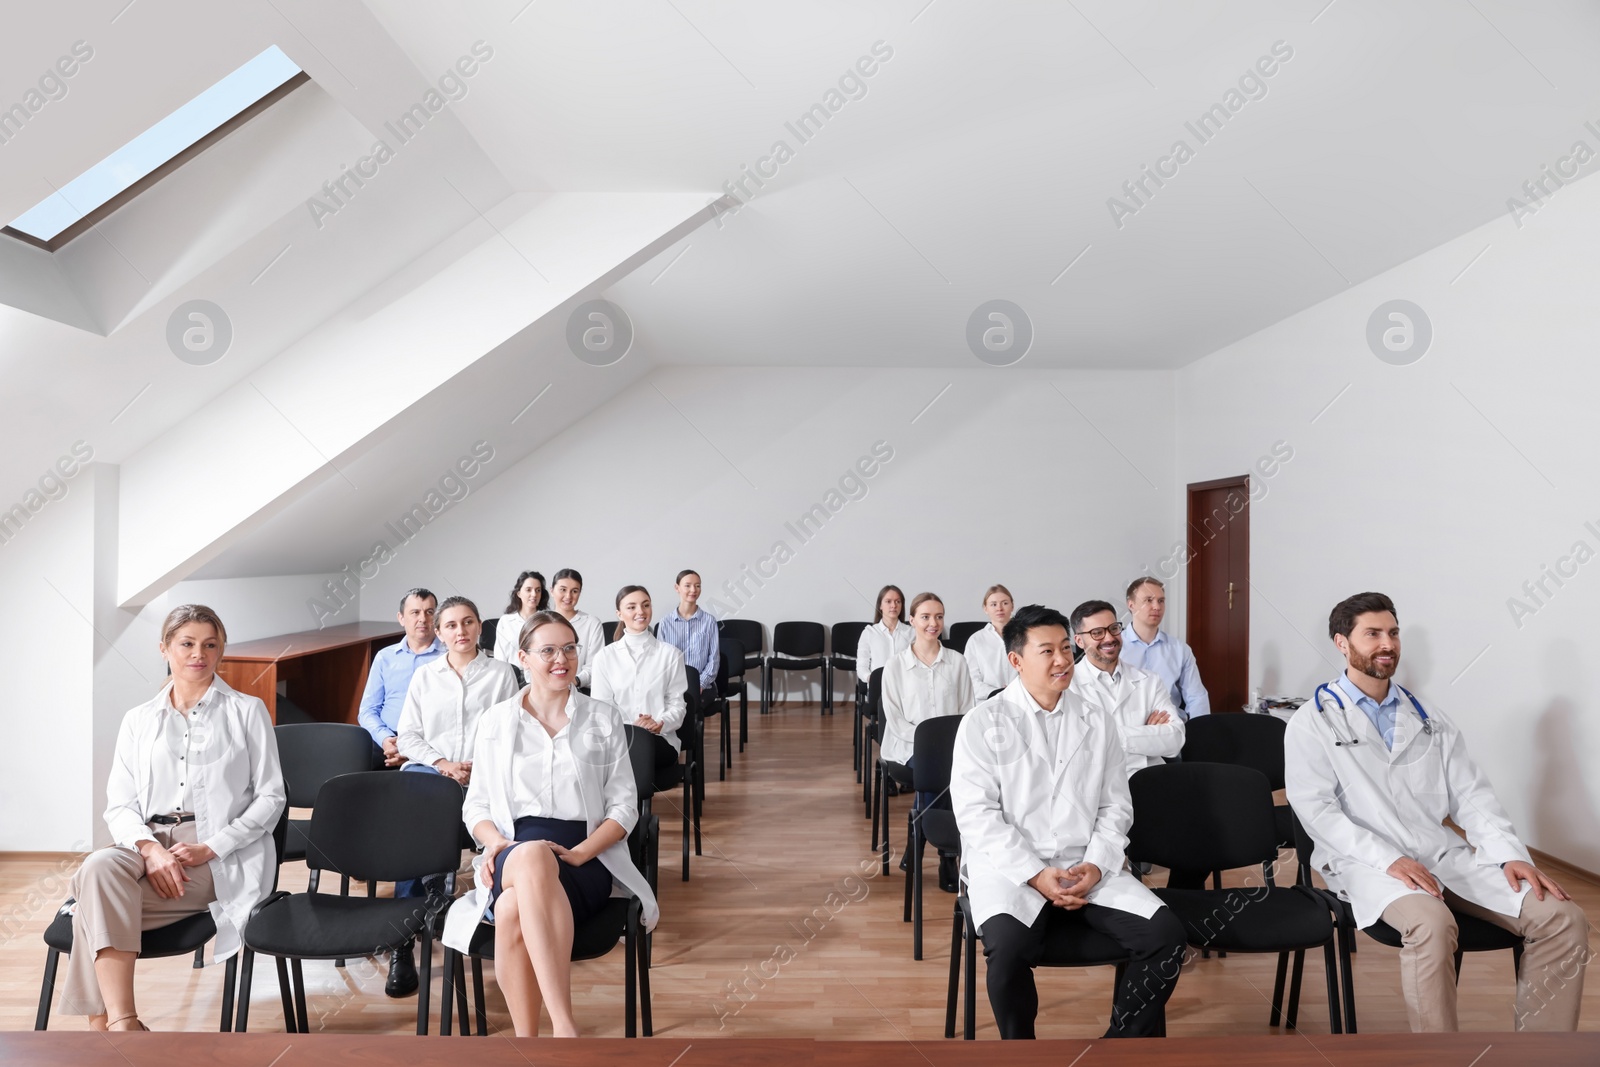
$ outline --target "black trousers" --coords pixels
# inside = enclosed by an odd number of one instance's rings
[[[1087,927],[1116,941],[1133,955],[1113,998],[1111,1021],[1105,1038],[1159,1036],[1164,1007],[1177,981],[1186,943],[1182,922],[1165,906],[1149,918],[1091,903],[1072,912],[1048,903],[1030,927],[1007,914],[997,915],[984,922],[981,933],[987,965],[987,990],[1002,1039],[1034,1039],[1038,1000],[1033,970],[1045,959],[1069,957],[1069,942]]]

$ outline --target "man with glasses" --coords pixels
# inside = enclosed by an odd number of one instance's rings
[[[1121,661],[1123,623],[1119,622],[1112,604],[1092,599],[1076,607],[1070,617],[1076,643],[1086,654],[1073,675],[1070,691],[1109,716],[1116,723],[1123,739],[1128,775],[1180,754],[1185,738],[1184,722],[1160,676]]]

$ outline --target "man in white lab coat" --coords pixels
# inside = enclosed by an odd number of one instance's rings
[[[1077,606],[1070,619],[1077,645],[1086,653],[1072,678],[1071,691],[1091,706],[1107,713],[1117,725],[1123,739],[1128,774],[1165,762],[1165,758],[1179,756],[1185,739],[1184,719],[1171,699],[1170,690],[1158,675],[1122,661],[1122,626],[1111,603],[1093,599]]]
[[[1115,992],[1107,1038],[1159,1035],[1164,1007],[1178,978],[1186,937],[1179,919],[1124,868],[1124,852],[1133,815],[1121,738],[1113,722],[1068,691],[1074,667],[1068,620],[1054,609],[1031,605],[1015,613],[1002,632],[1017,679],[967,714],[958,732],[949,793],[963,840],[963,860],[974,921],[985,944],[988,994],[1002,1038],[1032,1038],[1039,1004],[1032,971],[1052,949],[1086,928],[1098,930],[1129,950],[1133,958]]]
[[[1392,600],[1381,593],[1360,593],[1337,604],[1329,617],[1329,634],[1349,666],[1291,718],[1285,740],[1287,797],[1315,843],[1312,861],[1330,887],[1350,901],[1357,925],[1364,928],[1381,919],[1401,933],[1401,984],[1412,1031],[1457,1030],[1454,954],[1459,930],[1452,911],[1471,915],[1513,931],[1526,940],[1517,983],[1515,1023],[1518,1030],[1576,1030],[1588,952],[1585,915],[1558,884],[1535,867],[1487,779],[1469,756],[1457,725],[1392,681],[1400,660],[1399,624]],[[1467,837],[1443,823],[1447,816]]]

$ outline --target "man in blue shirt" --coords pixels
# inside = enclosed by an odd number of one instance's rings
[[[1185,721],[1210,713],[1209,697],[1201,681],[1193,652],[1187,644],[1160,631],[1166,603],[1164,584],[1154,577],[1143,576],[1134,580],[1127,589],[1127,604],[1132,623],[1132,632],[1123,635],[1122,661],[1158,675],[1169,688],[1172,701],[1182,713]]]
[[[422,665],[444,654],[446,649],[436,635],[434,626],[437,599],[431,591],[419,587],[408,591],[402,598],[397,618],[405,630],[405,638],[396,644],[381,649],[374,658],[359,708],[358,721],[371,735],[379,756],[386,767],[398,767],[406,761],[397,750],[397,728],[413,673]],[[388,996],[397,998],[411,995],[419,989],[412,944],[409,940],[392,954],[385,990]],[[408,895],[409,884],[396,884],[396,896]]]

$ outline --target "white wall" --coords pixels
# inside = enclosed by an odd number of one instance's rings
[[[1005,582],[1021,603],[1044,602],[1066,610],[1091,596],[1115,600],[1126,581],[1175,534],[1171,374],[1154,372],[894,371],[675,368],[657,371],[435,520],[362,591],[363,618],[389,619],[391,602],[414,584],[474,597],[485,614],[501,611],[519,570],[576,567],[587,579],[583,607],[605,620],[614,618],[614,590],[636,581],[654,593],[658,613],[674,602],[671,579],[683,567],[699,568],[710,600],[764,623],[869,619],[877,588],[894,581],[910,596],[929,588],[947,598],[947,621],[981,619],[981,593],[991,582]],[[894,458],[877,463],[854,500],[826,497],[877,444]],[[816,503],[842,505],[804,542],[788,528]],[[774,576],[730,592],[746,566]],[[793,557],[763,564],[781,540]],[[802,696],[797,674],[788,695]],[[1136,435],[1128,415],[1140,412]]]
[[[1600,236],[1600,184],[1571,184],[1519,230],[1509,219],[1495,222],[1179,371],[1179,480],[1189,482],[1240,472],[1280,439],[1295,449],[1251,514],[1251,680],[1269,692],[1308,694],[1342,663],[1326,636],[1327,613],[1341,597],[1364,590],[1383,590],[1396,600],[1403,632],[1402,679],[1428,706],[1452,715],[1463,726],[1472,749],[1528,843],[1587,868],[1600,871],[1600,704],[1593,662],[1600,597],[1600,563],[1591,562],[1534,602],[1522,588],[1584,541],[1589,554],[1599,553],[1600,482],[1592,441],[1600,372],[1591,356],[1600,318],[1593,296],[1594,251]],[[1420,305],[1433,323],[1433,343],[1419,363],[1396,367],[1377,360],[1364,339],[1369,314],[1397,297]],[[1534,611],[1515,618],[1508,601],[1515,596]]]

